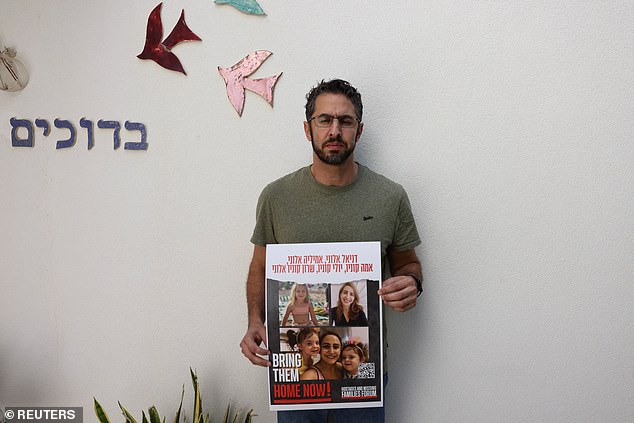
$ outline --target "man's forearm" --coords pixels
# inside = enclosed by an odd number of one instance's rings
[[[265,247],[255,246],[254,253],[249,269],[246,288],[247,294],[248,313],[249,325],[253,322],[263,323],[265,320],[265,309],[264,305],[265,299],[265,285],[264,281],[265,277]]]
[[[410,263],[399,268],[394,270],[393,276],[408,275],[414,275],[418,278],[422,280],[422,272],[420,262]]]
[[[422,291],[422,284],[417,283],[422,280],[421,264],[414,249],[400,251],[388,250],[388,258],[390,265],[390,270],[392,277],[385,280],[382,287],[379,292],[386,305],[396,311],[406,311],[416,306],[417,297]]]
[[[262,347],[262,343],[266,348],[266,331],[264,325],[265,307],[264,303],[265,283],[265,247],[259,246],[255,246],[252,260],[249,269],[246,286],[248,310],[248,325],[246,333],[240,344],[242,353],[254,364],[262,366],[270,366],[271,362],[262,357],[270,353],[267,349]]]
[[[247,280],[247,293],[248,315],[249,323],[256,321],[259,322],[264,322],[265,318],[264,313],[264,279],[250,268]]]
[[[392,276],[410,275],[414,275],[422,280],[423,278],[421,264],[414,250],[413,249],[401,252],[388,251],[389,256],[390,270]]]

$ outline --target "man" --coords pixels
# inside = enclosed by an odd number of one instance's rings
[[[355,162],[354,149],[363,131],[361,95],[348,82],[336,79],[326,82],[322,81],[307,94],[305,134],[313,149],[312,164],[269,184],[262,192],[258,201],[255,227],[251,242],[255,245],[247,279],[248,329],[240,345],[243,354],[255,365],[269,366],[270,362],[263,357],[270,352],[261,345],[266,346],[265,313],[265,267],[266,245],[275,243],[380,241],[383,269],[388,260],[391,277],[384,280],[379,294],[386,306],[401,312],[415,307],[418,295],[422,292],[420,263],[414,249],[420,242],[406,193],[401,186]],[[384,422],[384,408],[292,411],[278,413],[278,422]]]

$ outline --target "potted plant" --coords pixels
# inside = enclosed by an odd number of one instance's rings
[[[192,423],[213,423],[208,412],[203,413],[199,385],[196,373],[190,368],[191,377],[194,390],[194,406]],[[157,408],[153,405],[148,410],[148,414],[142,411],[142,423],[165,423],[165,417],[161,418]],[[111,423],[107,414],[99,402],[94,398],[94,410],[97,417],[101,423]],[[230,407],[228,403],[222,423],[237,423],[241,412],[239,411],[232,413]],[[137,423],[137,421],[128,410],[127,411],[119,401],[118,404],[125,418],[125,423]],[[174,418],[174,423],[180,423],[181,417],[182,406],[184,395],[184,385],[179,407]],[[253,410],[249,410],[244,416],[243,423],[252,423]]]

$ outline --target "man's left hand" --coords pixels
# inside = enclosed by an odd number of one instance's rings
[[[381,289],[379,289],[378,293],[386,305],[396,311],[403,312],[415,307],[416,306],[418,290],[416,284],[416,282],[412,276],[406,275],[404,276],[395,276],[385,280]]]

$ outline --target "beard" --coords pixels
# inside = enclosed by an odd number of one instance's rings
[[[323,162],[327,164],[334,165],[340,165],[346,161],[350,157],[354,151],[356,145],[355,141],[349,148],[345,147],[339,152],[326,153],[323,148],[319,148],[316,144],[311,129],[311,143],[313,150],[319,159]],[[345,144],[341,135],[339,135],[335,138],[330,138],[324,142],[324,145],[328,143],[335,142],[340,143],[345,146]],[[354,138],[356,140],[356,133]]]

